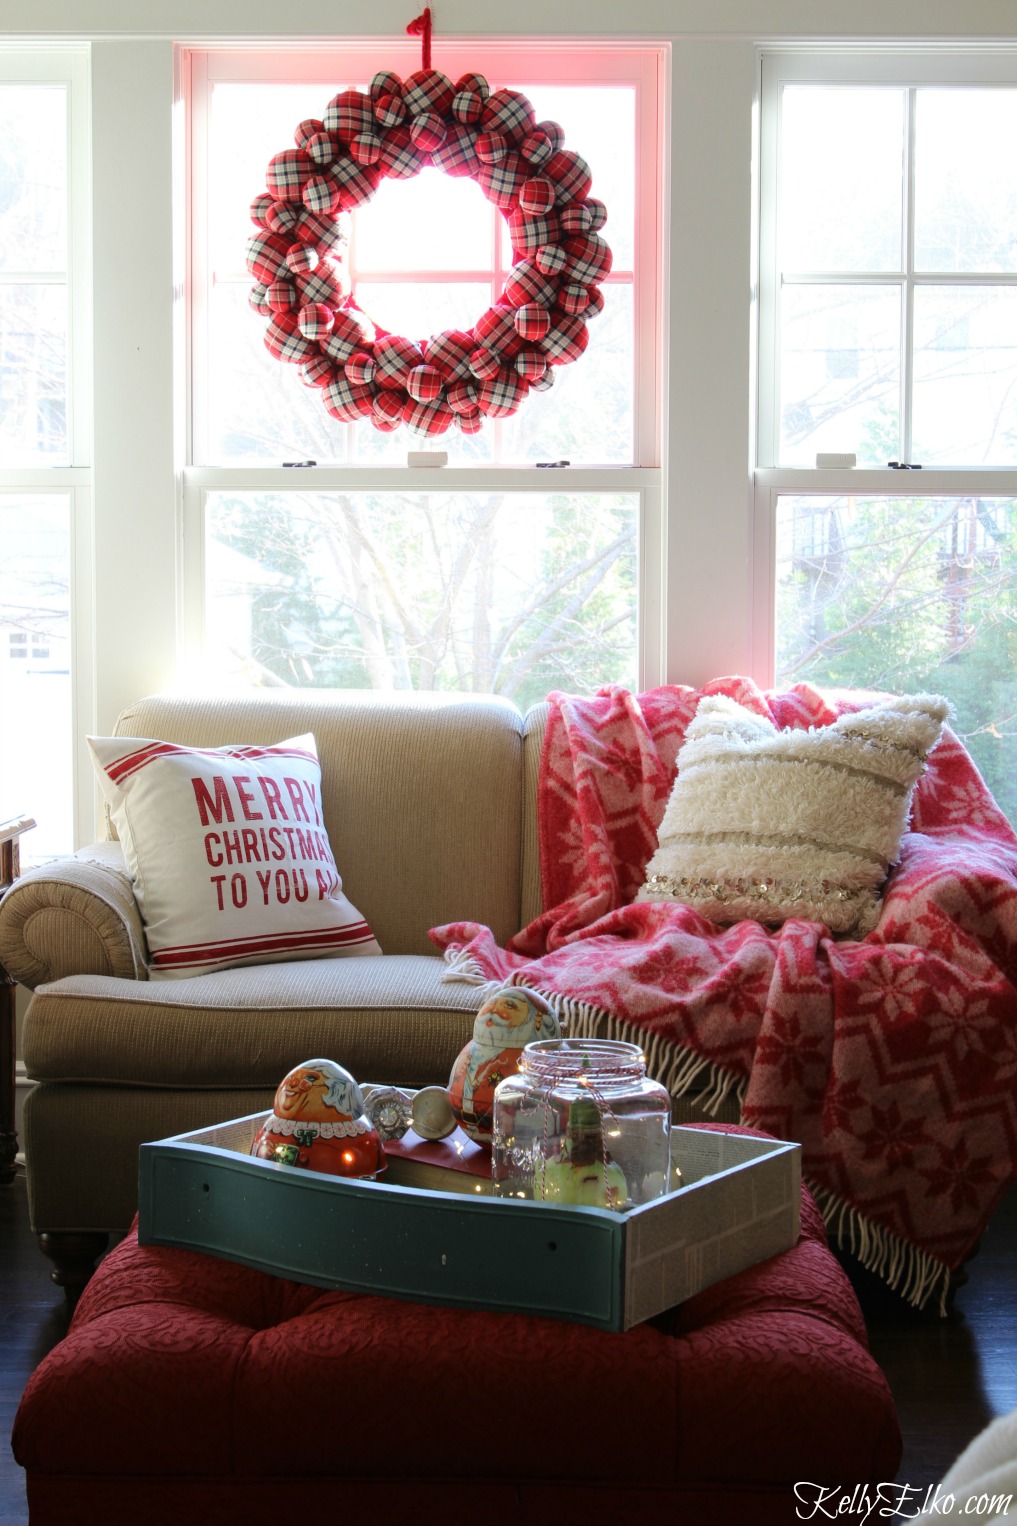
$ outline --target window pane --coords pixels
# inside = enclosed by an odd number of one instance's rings
[[[407,180],[383,180],[368,203],[355,212],[353,256],[358,274],[374,271],[399,271],[414,267],[423,270],[490,270],[493,260],[494,219],[491,205],[477,184],[468,177],[452,178],[432,166]],[[366,307],[358,285],[358,300]]]
[[[955,728],[969,747],[999,804],[1017,825],[1017,501],[1010,499],[785,497],[778,502],[776,627],[777,677],[781,685],[806,680],[821,686],[874,688],[899,693],[925,690],[945,694],[956,708]]]
[[[634,456],[633,379],[634,372],[632,286],[607,285],[603,287],[605,310],[589,321],[589,346],[577,362],[552,368],[555,380],[551,390],[525,398],[517,413],[503,423],[502,459],[514,463],[560,460],[612,465],[631,464]]]
[[[787,272],[868,272],[901,270],[905,93],[899,89],[786,86],[783,93],[780,180],[780,266]]]
[[[0,287],[0,458],[5,466],[53,464],[67,459],[67,323],[66,290],[63,285],[19,284]]]
[[[493,300],[491,283],[453,283],[421,281],[376,282],[363,277],[356,282],[357,303],[379,327],[421,343],[434,334],[451,329],[471,330]]]
[[[67,852],[73,847],[69,586],[70,556],[69,500],[62,494],[24,495],[0,496],[0,708],[10,732],[0,752],[0,814],[7,816],[21,810],[35,819],[38,827],[23,842],[24,855],[33,858]],[[13,738],[45,740],[42,746],[17,745]]]
[[[1009,89],[960,89],[956,90],[922,90],[917,93],[915,180],[915,263],[918,270],[957,272],[1017,271],[1017,166],[1012,149],[1017,132],[1017,91]]]
[[[403,494],[219,494],[208,495],[206,526],[206,658],[212,670],[248,682],[332,687],[464,690],[499,693],[526,707],[557,686],[583,693],[607,681],[631,685],[636,681],[636,560],[638,505],[635,495]]]
[[[919,287],[915,294],[915,335],[913,456],[922,463],[996,465],[1013,464],[1017,456],[1017,289],[985,286]]]
[[[1,84],[0,89],[0,270],[30,273],[63,273],[67,267],[67,203],[66,88],[62,85],[29,85]]]
[[[839,285],[784,286],[781,296],[781,464],[813,466],[817,451],[855,452],[860,464],[882,464],[899,454],[900,332],[900,293],[898,288]]]

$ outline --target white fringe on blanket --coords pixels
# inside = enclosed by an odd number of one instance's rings
[[[729,1096],[736,1100],[741,1114],[748,1081],[659,1035],[651,1035],[635,1025],[617,1019],[603,1009],[533,986],[547,1000],[572,1038],[613,1038],[637,1044],[646,1056],[648,1075],[664,1084],[675,1099],[685,1096],[697,1082],[704,1082],[696,1091],[696,1105],[706,1116],[714,1118]],[[951,1271],[945,1264],[868,1219],[838,1194],[807,1180],[832,1239],[917,1309],[937,1299],[940,1315],[946,1315]],[[476,961],[462,950],[444,954],[450,968],[442,978],[498,987],[501,982],[488,982]],[[511,978],[511,984],[529,985],[522,970]]]

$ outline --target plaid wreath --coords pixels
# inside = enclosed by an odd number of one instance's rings
[[[578,359],[588,343],[587,321],[604,308],[600,284],[612,268],[611,250],[599,233],[607,214],[603,203],[590,197],[591,173],[584,159],[564,146],[564,134],[557,122],[538,121],[532,105],[519,90],[492,90],[485,78],[472,72],[455,82],[428,66],[403,80],[389,70],[375,75],[367,91],[344,89],[329,102],[321,119],[306,119],[295,129],[295,146],[272,157],[266,173],[266,187],[250,204],[256,231],[247,244],[246,265],[255,282],[249,304],[267,323],[264,343],[278,360],[295,364],[305,385],[318,389],[326,412],[343,422],[364,418],[384,433],[405,425],[418,434],[438,435],[453,426],[466,434],[477,433],[486,418],[513,415],[529,391],[545,391],[553,382],[555,368]],[[479,317],[473,329],[443,332],[418,342],[377,329],[355,303],[347,265],[350,211],[370,200],[383,178],[410,178],[427,165],[474,179],[506,218],[515,262],[495,303]]]

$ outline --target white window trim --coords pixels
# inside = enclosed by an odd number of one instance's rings
[[[920,476],[883,467],[842,470],[777,466],[779,387],[778,342],[778,267],[776,241],[779,91],[785,83],[836,83],[866,85],[970,87],[977,84],[1017,86],[1017,48],[973,43],[969,46],[927,47],[920,51],[877,48],[760,50],[760,117],[758,233],[758,312],[756,412],[757,465],[753,477],[752,580],[753,589],[751,634],[752,670],[758,681],[771,686],[775,680],[776,501],[783,495],[799,496],[848,494],[871,497],[952,496],[1017,497],[1017,469],[950,466],[922,469]],[[1017,283],[1017,276],[1000,276],[1000,284]]]
[[[634,467],[584,466],[555,473],[555,489],[567,492],[639,493],[638,673],[642,689],[663,682],[665,669],[663,574],[665,541],[661,463],[662,281],[654,277],[663,265],[663,123],[666,95],[666,49],[638,43],[595,43],[584,39],[533,50],[517,44],[497,44],[499,79],[546,83],[623,82],[637,84],[637,142],[642,145],[643,167],[635,189],[636,388],[634,402]],[[206,495],[215,490],[365,490],[434,491],[437,485],[433,470],[334,464],[309,470],[189,465],[183,468],[182,558],[180,586],[180,638],[182,671],[199,673],[204,645],[204,535]],[[179,88],[190,106],[187,115],[189,186],[188,206],[207,197],[204,173],[208,86],[216,81],[294,78],[322,85],[323,101],[338,88],[334,51],[252,46],[223,52],[181,49],[178,66]],[[441,490],[490,491],[493,479],[507,492],[547,492],[549,472],[515,464],[442,469]],[[348,76],[369,76],[383,66],[405,74],[420,66],[419,44],[342,42]],[[192,322],[186,339],[193,378],[207,365],[202,345],[205,255],[198,218],[187,240]],[[445,42],[434,64],[453,78],[479,68],[478,57],[494,51],[489,44]],[[188,463],[204,455],[196,409],[197,387],[192,387],[188,405]],[[596,70],[584,67],[596,54]]]
[[[66,493],[69,519],[70,622],[72,735],[79,740],[72,759],[74,842],[89,840],[94,833],[94,787],[82,737],[95,726],[95,645],[92,592],[94,574],[91,454],[92,449],[90,95],[89,51],[86,45],[26,47],[4,41],[0,61],[0,78],[6,83],[64,84],[67,92],[68,363],[68,463],[62,466],[0,468],[0,492],[25,496]],[[31,840],[24,845],[28,862],[31,858]]]

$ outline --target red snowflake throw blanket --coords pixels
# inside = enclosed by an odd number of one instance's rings
[[[885,887],[878,925],[860,942],[833,936],[819,923],[795,919],[773,931],[752,920],[721,927],[678,902],[635,902],[674,780],[676,755],[703,693],[726,694],[780,727],[823,727],[873,696],[825,696],[803,684],[784,694],[764,693],[745,679],[724,679],[701,691],[669,686],[638,696],[612,687],[587,700],[552,694],[539,789],[543,914],[504,948],[478,924],[456,923],[431,932],[450,964],[449,978],[514,979],[549,995],[574,1035],[634,1038],[645,1049],[650,1069],[677,1097],[693,1088],[709,1108],[736,1094],[744,1122],[802,1144],[804,1171],[834,1237],[913,1304],[945,1303],[950,1273],[970,1254],[1000,1197],[1017,1175],[1017,839],[960,742],[946,730],[915,792],[910,827]]]

